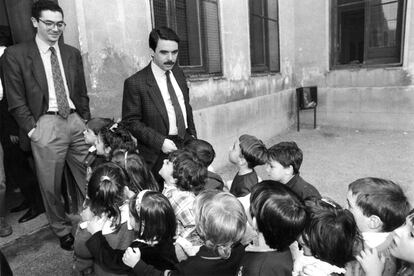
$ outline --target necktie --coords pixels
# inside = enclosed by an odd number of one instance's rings
[[[66,118],[67,118],[70,113],[70,109],[69,104],[66,93],[62,76],[58,60],[55,49],[52,47],[50,47],[51,55],[50,57],[51,61],[52,72],[55,90],[57,103],[58,107],[58,112],[61,117]]]
[[[176,122],[178,131],[178,135],[180,138],[184,138],[186,129],[185,127],[185,123],[182,111],[177,98],[175,91],[171,82],[170,75],[170,71],[166,71],[167,86],[171,101],[174,108],[174,110],[176,117]]]

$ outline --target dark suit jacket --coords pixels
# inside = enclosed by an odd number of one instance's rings
[[[13,117],[12,117],[8,111],[8,106],[6,97],[4,97],[0,102],[0,141],[3,142],[10,139],[9,136],[11,135],[18,136],[19,134],[19,128],[16,122]]]
[[[4,54],[4,62],[3,66],[5,83],[4,84],[10,111],[16,120],[24,135],[20,137],[23,142],[29,143],[27,134],[31,129],[35,128],[36,123],[40,116],[48,110],[48,104],[49,100],[48,87],[44,66],[36,43],[33,39],[32,41],[19,44],[8,47]],[[77,49],[68,45],[61,43],[59,46],[66,79],[70,97],[76,108],[78,114],[84,119],[90,119],[89,101],[85,81],[82,61],[80,53]]]
[[[2,83],[3,91],[3,97],[1,101],[0,102],[0,141],[2,142],[3,146],[7,143],[10,143],[10,135],[18,136],[19,134],[19,128],[16,121],[15,121],[8,110],[8,106],[6,94],[5,95],[4,79],[3,64],[4,60],[3,56],[1,57],[0,58],[0,78]]]
[[[5,276],[12,276],[13,274],[11,269],[7,260],[1,251],[0,252],[0,275]]]
[[[138,149],[148,164],[152,167],[161,153],[163,142],[169,131],[169,123],[166,108],[158,85],[152,71],[150,64],[124,81],[124,87],[122,109],[122,117],[129,127],[130,132],[138,139]],[[193,120],[192,109],[189,100],[189,90],[187,86],[185,77],[182,71],[178,66],[174,66],[172,71],[183,93],[186,109],[188,126],[187,131],[190,135],[196,137],[196,130]]]

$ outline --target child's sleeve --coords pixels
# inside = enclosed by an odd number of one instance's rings
[[[171,271],[161,271],[152,266],[147,264],[141,259],[135,266],[133,269],[134,273],[134,275],[147,276],[162,276],[173,275],[169,272]]]
[[[101,230],[93,235],[86,243],[87,247],[93,256],[96,263],[108,270],[114,273],[118,273],[118,274],[131,272],[131,268],[124,264],[122,260],[123,255],[125,251],[123,250],[113,249],[109,244],[103,235]]]
[[[384,270],[382,274],[382,276],[392,276],[396,275],[397,270],[397,266],[395,257],[394,257],[390,254],[384,257],[386,257]]]

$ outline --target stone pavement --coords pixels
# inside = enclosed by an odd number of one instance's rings
[[[301,129],[300,133],[292,129],[265,142],[268,147],[280,141],[296,141],[304,153],[304,159],[301,169],[302,177],[317,187],[322,194],[330,197],[344,206],[346,198],[347,185],[359,177],[374,176],[390,179],[402,185],[414,204],[414,175],[412,171],[414,163],[414,132],[392,131],[373,131],[349,129],[321,128],[316,130],[310,129]],[[1,249],[9,260],[15,275],[71,275],[71,269],[73,254],[60,249],[58,240],[52,233],[49,228],[44,226],[30,235],[23,236],[3,244]],[[234,166],[230,165],[217,170],[225,180],[230,180],[236,172]],[[263,166],[257,169],[258,173],[264,180],[268,178]]]

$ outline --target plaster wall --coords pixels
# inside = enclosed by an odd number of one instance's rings
[[[414,11],[412,1],[407,1],[406,24],[404,41],[403,65],[398,67],[335,69],[329,69],[330,35],[330,29],[323,26],[330,26],[330,9],[329,2],[314,0],[295,5],[295,12],[299,18],[305,18],[307,24],[303,24],[303,20],[296,20],[295,24],[297,49],[295,70],[294,74],[299,86],[318,85],[318,125],[325,125],[352,128],[414,130],[414,88],[412,77],[414,70],[414,32],[412,15]],[[313,112],[301,112],[301,121],[305,124],[313,124]],[[318,8],[309,9],[308,5]],[[306,48],[307,52],[301,50]]]
[[[294,85],[297,87],[313,85],[317,83],[323,82],[329,69],[329,46],[326,42],[328,35],[328,23],[325,16],[320,16],[325,14],[329,1],[310,0],[312,1],[294,1],[294,27],[295,31],[294,42],[294,46],[291,50],[295,55],[295,70],[294,75],[295,81]]]
[[[284,0],[279,1],[279,10],[287,11],[279,13],[279,27],[290,31],[280,32],[280,54],[281,60],[280,73],[274,74],[250,74],[250,53],[248,15],[248,1],[232,0],[225,1],[219,1],[222,51],[223,76],[215,79],[190,80],[189,83],[194,111],[194,116],[199,138],[204,139],[212,143],[217,155],[214,166],[219,167],[228,163],[227,159],[228,149],[241,134],[248,133],[256,136],[264,140],[271,138],[290,127],[294,122],[294,101],[292,88],[294,65],[294,54],[289,50],[294,48],[294,31],[292,27],[294,22],[293,5],[292,1]]]
[[[148,64],[150,57],[148,45],[148,34],[151,29],[150,7],[148,0],[137,1],[133,0],[114,1],[106,0],[75,0],[73,1],[62,1],[62,7],[69,12],[65,20],[69,22],[68,26],[77,26],[77,28],[69,29],[65,34],[65,42],[79,48],[83,56],[85,72],[90,100],[91,111],[94,116],[120,118],[121,112],[123,82],[128,77]]]

